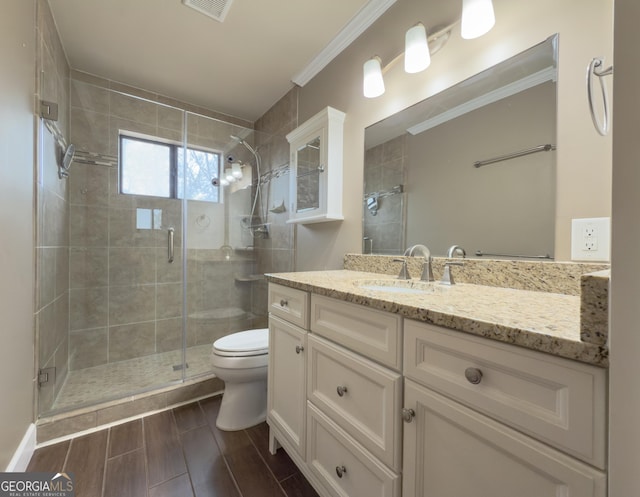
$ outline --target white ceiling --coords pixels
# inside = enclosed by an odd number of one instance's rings
[[[342,0],[233,0],[225,20],[221,23],[186,6],[179,0],[49,0],[64,48],[72,68],[201,106],[254,122],[293,86],[292,80],[309,66],[349,23],[353,25],[357,14],[371,9],[371,5],[385,3],[384,10],[394,1]]]

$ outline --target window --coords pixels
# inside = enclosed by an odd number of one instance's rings
[[[215,202],[220,202],[219,188],[212,186],[212,180],[219,177],[221,153],[201,149],[185,148],[179,145],[124,135],[120,135],[120,193],[127,194],[153,196]]]

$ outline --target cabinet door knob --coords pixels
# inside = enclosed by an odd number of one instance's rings
[[[281,299],[280,301],[280,305],[281,307],[285,307],[288,306],[288,301],[284,299]]]
[[[412,409],[403,408],[401,412],[403,420],[408,423],[412,421],[415,416],[415,411]]]
[[[300,354],[303,350],[304,352],[304,346],[296,345],[295,350],[297,354]]]
[[[343,465],[341,466],[336,466],[336,473],[339,478],[342,478],[343,476],[347,471],[345,466]]]
[[[337,394],[341,397],[343,397],[345,393],[347,393],[348,390],[346,386],[338,386],[336,390],[337,390]]]
[[[478,368],[470,367],[465,369],[465,377],[470,383],[474,384],[478,384],[481,382],[483,375],[482,371]]]

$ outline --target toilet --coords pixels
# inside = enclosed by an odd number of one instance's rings
[[[258,424],[266,420],[267,400],[267,375],[269,328],[263,328],[238,332],[222,337],[213,343],[211,358],[212,370],[217,377],[224,381],[225,389],[216,423],[217,428],[226,431],[232,431],[241,430]]]

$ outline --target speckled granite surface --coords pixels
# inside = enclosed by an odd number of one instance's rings
[[[555,355],[603,367],[608,367],[608,351],[605,346],[584,342],[580,338],[580,300],[578,296],[467,284],[462,283],[451,287],[445,287],[438,284],[432,285],[434,291],[412,294],[364,289],[361,285],[383,283],[396,280],[395,276],[347,270],[334,270],[268,274],[268,281],[384,311],[400,314],[407,318],[426,322]]]
[[[455,259],[464,263],[464,267],[453,267],[456,282],[543,292],[560,293],[568,295],[580,295],[581,287],[581,275],[607,269],[609,264],[542,261],[526,261],[483,259],[467,259]],[[343,269],[393,275],[397,275],[400,269],[400,263],[392,261],[398,256],[345,254]],[[408,257],[408,267],[412,277],[421,277],[423,259],[418,257]],[[435,279],[440,279],[443,271],[444,263],[452,259],[437,257],[432,260]]]
[[[580,311],[581,329],[581,340],[587,342],[599,345],[605,345],[608,340],[608,302],[610,270],[605,270],[583,275],[581,279],[581,307]]]

